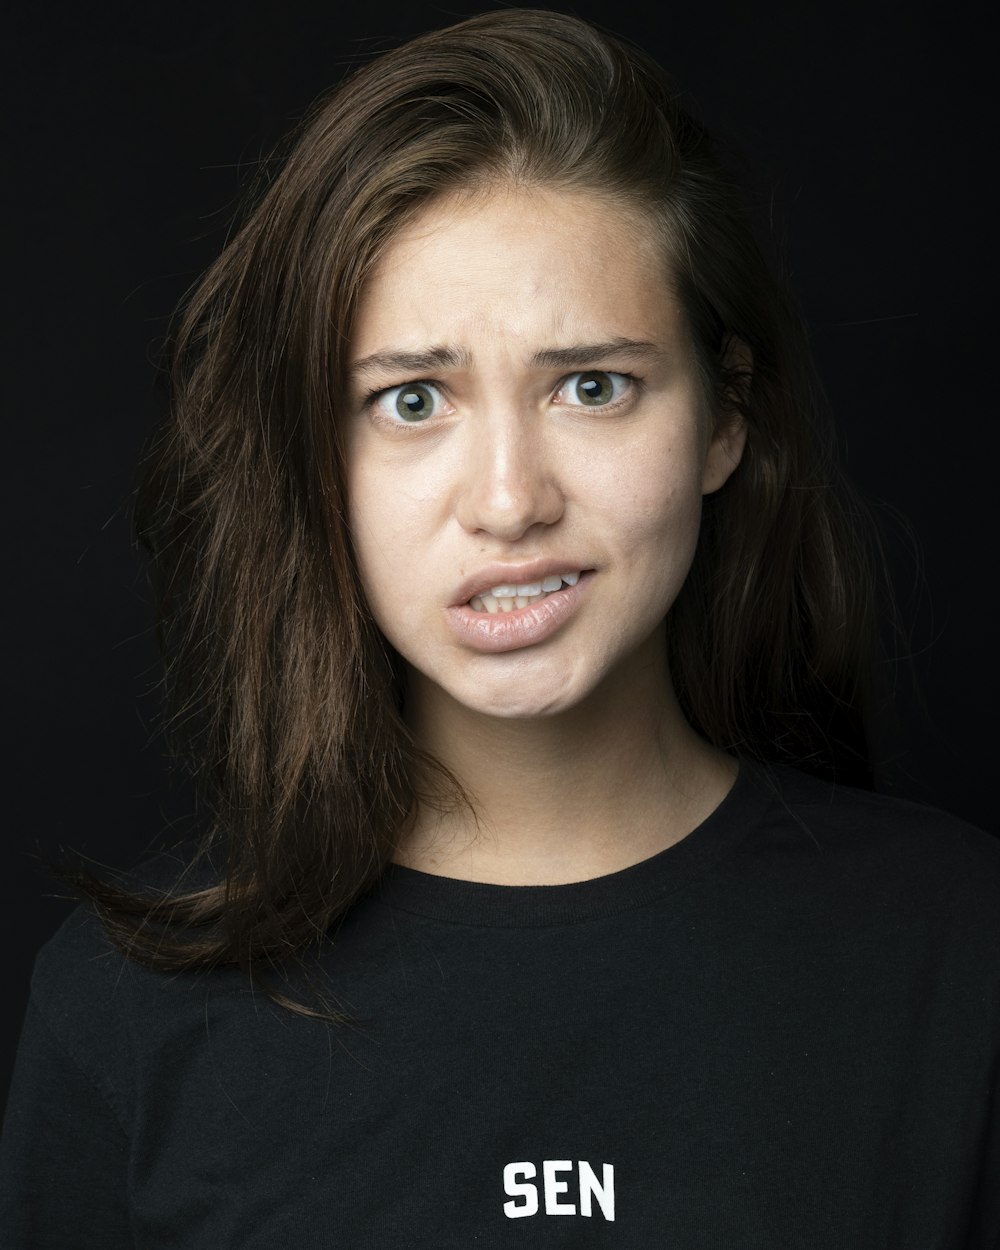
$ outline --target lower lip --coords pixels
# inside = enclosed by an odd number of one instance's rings
[[[548,595],[536,604],[506,612],[489,613],[476,611],[466,604],[447,609],[447,623],[461,642],[475,650],[485,653],[501,653],[536,645],[551,637],[572,618],[582,601],[593,575],[592,571],[581,574],[576,586],[567,586]]]

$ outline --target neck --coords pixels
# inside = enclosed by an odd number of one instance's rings
[[[629,685],[608,681],[580,706],[556,716],[517,720],[485,716],[454,702],[438,688],[412,691],[406,714],[419,742],[457,777],[472,805],[423,806],[395,858],[404,865],[439,875],[500,884],[559,884],[604,875],[629,867],[679,841],[711,813],[733,785],[736,762],[698,737],[684,719],[666,674],[651,682],[648,672]]]

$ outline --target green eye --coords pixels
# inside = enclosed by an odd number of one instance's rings
[[[430,387],[421,383],[412,383],[395,389],[395,413],[406,422],[414,422],[424,420],[433,413],[436,398]]]
[[[612,375],[602,371],[577,374],[572,389],[574,396],[582,405],[595,407],[606,405],[615,398],[615,387]]]

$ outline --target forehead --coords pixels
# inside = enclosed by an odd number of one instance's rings
[[[426,346],[429,341],[455,343],[497,335],[536,348],[538,339],[648,337],[653,326],[675,333],[680,319],[662,238],[649,216],[609,198],[588,192],[502,186],[485,191],[457,193],[432,202],[393,237],[362,292],[352,343],[354,358],[379,349],[386,340],[401,348]]]
[[[433,199],[394,234],[384,260],[391,264],[414,259],[436,240],[440,242],[487,233],[495,246],[529,246],[563,238],[572,241],[582,231],[593,240],[599,239],[623,255],[641,253],[648,258],[660,251],[652,217],[622,200],[585,190],[504,182],[457,190]]]

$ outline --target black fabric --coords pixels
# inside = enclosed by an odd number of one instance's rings
[[[40,953],[2,1140],[3,1247],[303,1248],[631,1247],[828,1250],[995,1250],[1000,1244],[1000,905],[1000,844],[939,812],[744,764],[732,793],[708,820],[676,846],[623,872],[573,885],[522,888],[474,884],[393,868],[332,936],[320,965],[343,1006],[367,1022],[341,1031],[290,1015],[252,992],[235,972],[169,977],[143,970],[112,952],[88,910],[81,909]]]

